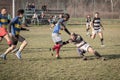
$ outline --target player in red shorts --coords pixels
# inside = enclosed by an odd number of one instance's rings
[[[5,38],[9,46],[11,46],[11,41],[9,35],[7,31],[7,26],[9,22],[9,21],[6,15],[7,13],[7,12],[6,8],[2,8],[1,10],[0,17],[0,41],[2,41],[2,38]]]

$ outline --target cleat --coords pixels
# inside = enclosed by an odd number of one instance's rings
[[[4,54],[0,55],[0,58],[4,60],[8,60],[6,58],[6,56],[7,55]]]
[[[87,59],[87,57],[84,56],[83,59],[85,62]]]
[[[58,59],[60,59],[62,58],[58,55],[56,55],[57,60]]]
[[[16,55],[18,59],[21,59],[21,53],[19,52],[17,52]]]
[[[104,57],[100,57],[96,59],[101,59],[103,61],[108,60]]]
[[[105,47],[106,46],[102,44],[101,47]]]

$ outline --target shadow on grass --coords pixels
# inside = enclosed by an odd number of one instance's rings
[[[120,46],[120,44],[116,45],[112,45],[115,46]]]
[[[103,57],[104,57],[108,60],[115,59],[119,59],[120,58],[120,54],[111,54],[109,55],[103,55]],[[82,59],[82,58],[78,56],[73,56],[75,57],[62,57],[62,59]],[[97,58],[93,55],[94,56],[86,56],[88,60],[93,60]]]
[[[120,54],[110,54],[108,55],[102,55],[107,58],[109,59],[107,60],[112,59],[116,59],[120,58]]]

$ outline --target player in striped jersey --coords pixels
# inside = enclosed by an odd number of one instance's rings
[[[9,28],[9,33],[12,39],[12,45],[5,51],[6,52],[1,55],[0,56],[2,59],[6,60],[6,58],[7,54],[13,50],[13,48],[14,50],[17,45],[18,41],[22,43],[19,49],[16,54],[17,58],[20,59],[21,59],[21,54],[22,50],[26,47],[27,43],[28,42],[24,39],[26,38],[24,38],[20,35],[21,25],[21,20],[23,16],[24,12],[24,10],[23,9],[20,9],[17,11],[17,15],[19,15],[14,18],[13,19],[10,23],[9,27],[8,30]]]
[[[101,19],[100,19],[98,11],[97,13],[96,11],[95,16],[92,22],[91,23],[92,33],[91,37],[93,40],[96,36],[96,34],[98,34],[100,38],[101,44],[101,46],[104,46],[103,40],[104,41],[103,37],[103,33],[101,29],[101,27],[104,31],[104,28],[101,23]]]
[[[0,17],[0,41],[2,41],[2,38],[5,38],[9,46],[11,46],[12,43],[10,39],[9,35],[7,31],[7,26],[9,22],[9,21],[6,15],[7,13],[7,12],[6,8],[2,8],[1,10]]]
[[[96,51],[86,42],[85,42],[81,36],[79,34],[71,33],[70,38],[67,42],[66,40],[66,43],[71,43],[71,42],[75,44],[77,48],[78,52],[80,55],[81,56],[83,57],[83,60],[87,60],[87,59],[84,54],[84,53],[88,52],[93,54],[97,57],[96,58],[104,60],[106,59],[103,57]]]

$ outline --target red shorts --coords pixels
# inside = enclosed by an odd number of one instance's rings
[[[7,34],[8,34],[7,30],[5,28],[1,28],[0,26],[0,37],[2,37],[6,35]]]

